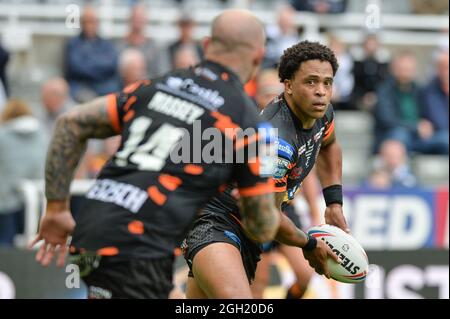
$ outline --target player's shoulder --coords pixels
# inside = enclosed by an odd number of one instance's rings
[[[271,121],[280,118],[281,112],[282,102],[282,98],[281,96],[277,96],[266,106],[264,108],[260,114],[261,118],[266,121]]]
[[[291,115],[283,99],[282,95],[279,95],[267,105],[261,113],[260,116],[263,121],[269,122],[276,131],[277,139],[277,148],[278,156],[290,161],[293,160],[296,152],[296,144],[295,139],[297,135],[294,126]]]
[[[222,89],[214,93],[216,93],[223,97],[224,103],[217,111],[229,117],[235,123],[244,128],[249,127],[256,127],[261,120],[259,116],[259,111],[256,102],[252,98],[247,95],[242,86],[230,83],[230,84],[221,83]]]
[[[281,93],[280,95],[274,98],[263,110],[260,115],[262,120],[271,122],[272,125],[285,133],[289,135],[296,132],[291,132],[294,128],[293,122],[292,115]]]
[[[331,122],[334,118],[334,109],[332,104],[330,103],[325,113],[323,118],[326,123]]]
[[[292,140],[292,138],[296,136],[296,131],[292,114],[287,105],[282,95],[279,95],[272,100],[264,109],[261,113],[260,116],[263,121],[267,121],[271,123],[273,127],[278,130],[278,135],[282,138],[286,140]]]
[[[153,80],[148,79],[144,79],[132,83],[124,87],[123,92],[123,93],[128,94],[136,94],[139,92],[140,92],[144,91],[150,87],[151,87],[152,81]]]
[[[262,122],[260,116],[259,118],[259,113],[258,108],[255,102],[243,91],[242,91],[240,99],[241,103],[237,104],[239,108],[234,108],[234,104],[231,105],[233,109],[232,113],[233,113],[236,119],[239,123],[241,127],[257,127],[260,122]]]

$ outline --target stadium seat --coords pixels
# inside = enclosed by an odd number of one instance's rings
[[[416,155],[412,162],[412,167],[414,172],[418,178],[420,183],[427,186],[441,186],[448,185],[449,177],[449,156],[431,155]]]

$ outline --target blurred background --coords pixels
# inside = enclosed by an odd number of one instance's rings
[[[333,103],[336,113],[336,133],[343,148],[344,208],[352,233],[368,252],[372,272],[364,283],[353,285],[340,284],[315,276],[304,298],[449,298],[448,210],[449,156],[449,49],[448,26],[449,2],[444,0],[200,0],[107,0],[87,1],[65,0],[0,0],[0,298],[83,298],[85,291],[70,279],[71,269],[41,268],[34,262],[32,253],[25,250],[26,243],[36,232],[43,205],[43,177],[46,150],[57,116],[77,104],[114,91],[143,78],[156,76],[172,69],[187,67],[202,59],[201,39],[208,34],[211,21],[222,10],[233,7],[246,8],[255,13],[265,24],[268,37],[264,64],[256,78],[246,84],[246,91],[262,107],[284,88],[278,81],[276,67],[283,50],[301,40],[319,41],[330,46],[336,54],[340,65],[334,84]],[[92,141],[78,169],[73,187],[72,209],[75,216],[83,195],[102,166],[116,150],[119,140],[113,137],[105,141]],[[272,260],[270,283],[263,296],[279,299],[295,279],[284,258],[276,255]],[[309,226],[308,206],[300,196],[296,201],[297,211]],[[176,283],[183,289],[186,268],[180,257],[177,263]],[[325,207],[321,195],[317,194],[319,208]]]

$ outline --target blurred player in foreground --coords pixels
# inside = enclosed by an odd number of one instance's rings
[[[88,286],[90,298],[167,298],[172,288],[173,252],[177,244],[182,240],[200,208],[214,195],[218,193],[221,185],[231,182],[236,183],[240,192],[244,227],[259,241],[272,240],[279,224],[279,212],[274,208],[273,181],[259,175],[258,157],[254,166],[243,163],[205,163],[203,158],[194,164],[189,161],[194,154],[193,143],[188,143],[188,163],[173,160],[174,151],[186,137],[195,139],[194,126],[199,123],[202,130],[216,128],[222,138],[227,128],[253,129],[255,135],[248,137],[254,144],[258,142],[257,130],[259,119],[252,103],[245,94],[242,84],[250,79],[263,59],[265,37],[262,23],[247,11],[231,10],[221,14],[213,21],[211,38],[205,41],[206,60],[194,68],[172,72],[160,78],[138,82],[126,88],[122,93],[109,95],[79,106],[60,118],[57,124],[49,150],[46,165],[46,188],[47,207],[37,236],[30,246],[43,241],[35,258],[44,265],[49,265],[54,256],[58,255],[57,264],[62,267],[67,250],[67,238],[72,234],[71,251],[74,263],[79,265],[82,278]],[[78,214],[76,226],[69,209],[69,189],[74,171],[89,138],[105,138],[121,134],[121,144],[118,150],[103,168],[94,185],[86,194],[87,201]],[[236,140],[245,149],[252,143]],[[210,141],[201,140],[202,148]]]

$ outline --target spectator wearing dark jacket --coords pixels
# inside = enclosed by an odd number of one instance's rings
[[[82,31],[80,35],[70,40],[67,44],[65,50],[65,66],[66,78],[69,84],[72,97],[78,102],[83,102],[99,95],[104,95],[119,90],[118,65],[118,54],[113,44],[109,41],[100,37],[97,32],[98,28],[98,22],[95,9],[89,6],[85,8],[81,19]]]
[[[416,61],[414,56],[408,52],[403,52],[395,57],[392,62],[391,67],[392,76],[383,82],[379,87],[377,91],[377,103],[374,110],[375,120],[375,124],[376,150],[385,139],[394,139],[399,141],[404,144],[408,151],[418,151],[418,142],[422,137],[422,132],[419,125],[421,108],[420,106],[419,89],[415,81],[416,73]]]
[[[127,49],[131,48],[140,50],[146,59],[147,70],[146,75],[147,78],[154,78],[166,72],[170,69],[169,62],[169,58],[165,52],[147,32],[148,18],[148,10],[146,6],[141,3],[136,3],[131,9],[128,25],[129,27],[127,35],[118,44],[119,51],[122,52]]]
[[[449,154],[449,51],[442,51],[437,55],[436,63],[437,75],[424,87],[422,94],[422,116],[427,127],[426,145],[424,145],[424,152],[432,154]]]
[[[385,49],[380,46],[378,38],[375,34],[369,34],[364,41],[362,49],[356,50],[354,53],[355,61],[353,69],[355,84],[353,92],[353,98],[358,107],[365,110],[372,111],[374,106],[376,103],[376,92],[377,88],[386,78],[389,73],[388,70],[389,55]]]
[[[196,24],[194,20],[187,15],[184,15],[179,18],[178,25],[180,34],[178,39],[174,42],[169,45],[168,50],[171,64],[172,68],[175,68],[175,58],[178,51],[186,47],[190,47],[195,52],[197,56],[197,60],[201,60],[203,57],[203,51],[200,43],[193,38],[193,32]]]
[[[291,0],[290,2],[293,7],[298,11],[307,11],[316,13],[321,14],[330,14],[345,13],[347,6],[347,0]]]

